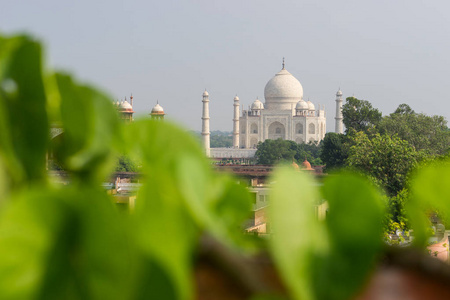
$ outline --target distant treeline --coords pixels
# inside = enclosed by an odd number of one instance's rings
[[[210,147],[213,148],[232,147],[232,132],[215,130],[210,132]],[[197,131],[193,131],[192,133],[200,139],[201,139],[201,132]]]

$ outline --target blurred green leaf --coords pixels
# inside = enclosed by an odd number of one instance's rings
[[[219,240],[224,243],[233,248],[240,247],[249,250],[255,247],[249,236],[244,235],[242,226],[245,220],[249,219],[251,210],[251,201],[247,188],[238,184],[236,179],[225,175],[214,174],[208,169],[199,168],[201,158],[187,155],[183,155],[178,168],[178,172],[180,189],[185,199],[187,208],[193,217],[201,227],[206,229]]]
[[[130,280],[133,276],[133,270],[130,266],[132,252],[125,235],[125,229],[112,206],[111,200],[101,191],[86,189],[82,191],[71,189],[64,189],[55,191],[29,191],[17,196],[2,212],[0,218],[0,244],[4,245],[0,250],[0,299],[127,299],[131,292],[131,284]]]
[[[275,183],[271,192],[270,216],[272,223],[273,234],[270,240],[272,254],[282,277],[295,299],[309,300],[315,299],[314,282],[315,278],[310,274],[317,266],[318,257],[323,257],[329,255],[329,246],[328,237],[324,224],[317,219],[314,212],[314,206],[320,201],[318,190],[309,174],[294,171],[291,167],[285,166],[275,171],[272,179]]]
[[[46,111],[46,97],[42,74],[42,55],[39,43],[28,37],[22,36],[7,38],[0,36],[0,156],[7,170],[13,184],[38,181],[43,181],[45,177],[46,154],[48,143],[48,123]]]
[[[310,272],[316,274],[315,289],[319,299],[334,299],[339,300],[350,299],[363,287],[375,265],[376,260],[384,245],[382,241],[383,225],[383,220],[385,212],[382,195],[368,181],[357,175],[343,173],[338,176],[331,176],[325,179],[323,189],[323,195],[329,206],[329,210],[326,221],[331,248],[330,255],[323,261],[322,268],[316,267]],[[322,286],[327,286],[326,290]]]
[[[70,76],[61,74],[56,74],[56,80],[61,98],[61,119],[64,132],[54,140],[54,147],[55,155],[62,164],[65,169],[80,175],[79,177],[87,181],[94,179],[96,183],[104,178],[113,167],[114,163],[114,148],[117,148],[117,140],[120,135],[120,123],[112,103],[108,97],[90,87],[81,85],[73,81]]]
[[[159,274],[168,278],[158,278],[164,282],[169,280],[176,296],[181,299],[190,298],[192,294],[191,273],[191,259],[199,232],[194,222],[187,211],[177,178],[176,171],[183,153],[194,153],[201,157],[201,151],[197,144],[188,134],[165,122],[155,122],[151,120],[134,122],[128,129],[130,147],[130,154],[137,156],[142,163],[141,171],[146,179],[138,194],[139,200],[136,205],[135,214],[137,240],[145,254],[147,260],[158,266]],[[155,293],[167,294],[162,290],[157,289]]]
[[[411,185],[411,198],[406,206],[408,216],[414,232],[414,237],[416,245],[421,246],[425,246],[427,239],[427,227],[429,227],[429,222],[425,214],[433,210],[439,210],[443,222],[449,224],[450,208],[450,187],[447,183],[450,179],[450,161],[447,160],[434,162],[420,169],[413,177]]]

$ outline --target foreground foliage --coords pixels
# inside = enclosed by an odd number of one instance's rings
[[[273,176],[270,211],[274,234],[266,243],[241,234],[241,226],[252,208],[248,191],[233,178],[213,172],[197,141],[189,134],[169,123],[140,120],[126,127],[119,120],[109,97],[96,89],[79,83],[68,75],[48,72],[42,66],[40,45],[30,37],[0,37],[0,182],[3,191],[0,212],[0,299],[191,299],[194,295],[193,273],[200,237],[206,234],[215,238],[231,253],[253,254],[263,248],[270,253],[293,299],[349,299],[361,289],[382,250],[382,220],[385,215],[382,194],[362,177],[349,174],[328,177],[320,188],[309,175],[286,168],[280,168]],[[415,243],[422,247],[426,240],[426,218],[422,211],[435,206],[450,215],[449,204],[450,186],[439,184],[440,179],[450,180],[450,169],[441,165],[437,169],[431,166],[418,173],[415,188],[405,213],[410,216],[416,234]],[[120,213],[113,204],[113,200],[101,187],[101,183],[114,169],[118,152],[142,164],[140,169],[145,179],[135,209],[128,214]],[[72,182],[67,187],[50,183],[46,170],[46,153],[51,153],[70,176]],[[316,219],[313,207],[324,199],[329,202],[329,212],[326,222]],[[65,130],[61,137],[49,140],[50,124],[57,124]]]

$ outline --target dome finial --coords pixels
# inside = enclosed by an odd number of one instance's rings
[[[285,58],[283,57],[282,65],[282,69],[285,69]]]

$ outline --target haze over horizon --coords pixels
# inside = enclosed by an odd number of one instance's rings
[[[168,118],[192,130],[201,130],[202,94],[206,87],[210,95],[211,130],[232,131],[233,98],[237,94],[246,109],[257,97],[264,101],[264,86],[281,68],[282,58],[286,57],[286,69],[302,83],[305,99],[327,107],[327,131],[334,131],[335,94],[340,86],[345,97],[354,96],[369,101],[385,115],[391,113],[400,103],[407,103],[417,112],[441,115],[450,120],[450,106],[447,88],[450,77],[450,23],[446,15],[450,9],[450,3],[445,1],[330,1],[265,1],[249,0],[209,1],[205,0],[187,1],[127,1],[111,0],[66,2],[53,0],[33,1],[17,1],[7,0],[2,2],[0,13],[0,31],[4,34],[27,32],[44,41],[50,66],[70,72],[83,82],[93,83],[108,92],[113,100],[127,98],[133,93],[136,117],[148,114],[157,101],[163,106]]]

